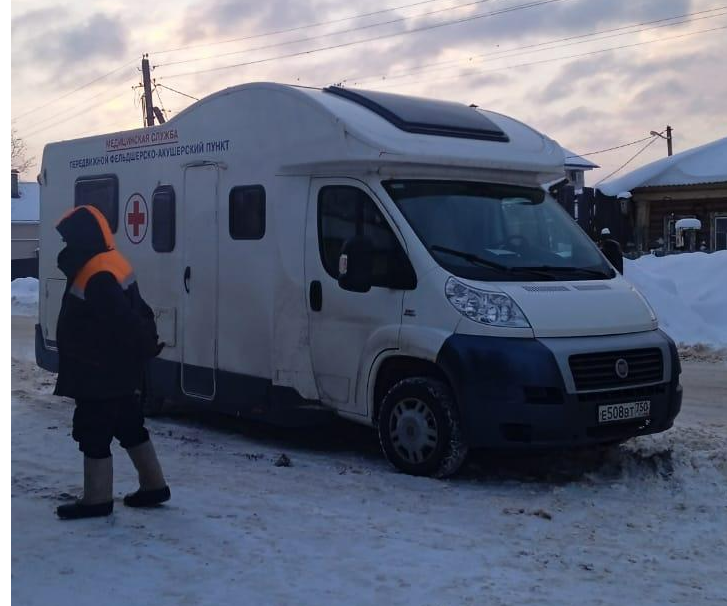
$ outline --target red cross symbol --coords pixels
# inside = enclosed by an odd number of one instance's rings
[[[145,213],[140,212],[139,202],[138,198],[133,201],[133,211],[127,215],[127,224],[133,227],[133,234],[135,238],[139,238],[139,230],[140,226],[144,224],[146,219]]]

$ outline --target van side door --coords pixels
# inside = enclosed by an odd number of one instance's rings
[[[182,219],[183,266],[177,277],[182,303],[181,341],[182,345],[181,387],[183,393],[187,396],[205,400],[213,400],[217,390],[216,376],[217,360],[217,324],[218,230],[217,226],[218,208],[218,170],[217,165],[206,163],[186,167],[184,174],[184,199]]]
[[[412,287],[400,276],[410,275],[415,279],[399,234],[375,195],[365,184],[355,179],[312,179],[306,231],[306,256],[305,265],[312,365],[321,401],[342,411],[362,415],[367,415],[366,387],[371,364],[382,351],[398,348],[405,286]],[[352,292],[339,285],[339,262],[344,243],[355,237],[364,237],[371,246],[372,286],[367,292]]]

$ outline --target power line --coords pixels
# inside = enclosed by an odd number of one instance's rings
[[[497,58],[507,58],[524,54],[529,54],[533,51],[518,53],[513,52],[553,45],[542,50],[550,50],[612,38],[639,33],[664,27],[671,27],[679,25],[722,16],[727,13],[722,13],[715,15],[710,15],[669,23],[664,22],[727,9],[727,4],[717,8],[660,19],[623,26],[606,30],[551,40],[544,42],[506,49],[472,56],[464,60],[458,59],[426,64],[409,70],[388,75],[375,75],[360,77],[349,77],[338,81],[345,83],[353,79],[352,85],[358,85],[369,80],[392,80],[407,77],[416,73],[427,73],[440,70],[440,66],[453,66],[465,61],[470,62],[474,59],[478,59],[508,54]],[[628,32],[622,31],[657,23],[664,24]],[[613,32],[624,32],[618,34],[596,38],[592,37]],[[566,44],[558,43],[580,40]],[[584,38],[592,38],[594,39],[581,40]],[[426,69],[431,67],[438,69]]]
[[[308,55],[319,52],[348,47],[368,42],[397,37],[463,23],[507,13],[569,0],[541,0],[539,1],[515,6],[500,10],[459,19],[437,23],[412,29],[402,32],[396,32],[330,46],[316,48],[278,56],[235,64],[210,68],[188,72],[184,72],[160,77],[160,79],[170,79],[246,66],[274,61],[282,59]]]
[[[597,182],[594,186],[595,187],[604,181],[608,179],[614,175],[619,172],[629,164],[637,157],[642,153],[659,138],[657,136],[653,136],[650,141],[628,160],[618,168],[614,171],[608,175]]]
[[[13,121],[19,120],[26,116],[32,114],[76,93],[128,67],[137,61],[134,59],[114,69],[109,72],[86,83],[69,92],[59,96],[43,104],[16,116]]]
[[[348,21],[408,8],[440,1],[441,0],[426,0],[418,2],[356,15],[289,28],[285,29],[275,30],[253,35],[221,41],[186,46],[153,52],[152,54],[160,55],[179,51],[231,43],[286,33]]]
[[[156,87],[160,87],[166,89],[170,91],[197,101],[201,100],[200,99],[196,97],[180,91],[162,84],[156,84]]]
[[[620,145],[613,147],[584,154],[577,154],[566,156],[566,159],[576,158],[581,157],[581,158],[589,156],[603,153],[619,149],[637,144],[652,138],[652,135],[644,138],[633,141]]]
[[[26,135],[24,138],[27,139],[40,133],[56,127],[67,122],[72,119],[77,118],[81,111],[90,111],[97,110],[120,97],[128,92],[126,89],[125,91],[112,97],[107,99],[100,104],[88,110],[84,110],[83,108],[74,108],[77,112],[66,118],[43,128],[37,129]]]
[[[113,126],[106,128],[101,132],[96,128],[84,132],[77,136],[77,138],[81,138],[86,137],[92,135],[107,134],[117,132],[119,132],[119,129],[128,124],[128,120],[124,120],[124,122],[116,122]],[[127,128],[124,130],[136,130],[141,127],[132,127],[131,128]]]
[[[428,12],[413,16],[407,17],[401,17],[387,21],[360,26],[305,38],[301,38],[240,50],[233,51],[200,57],[186,59],[157,64],[155,67],[164,67],[197,62],[258,51],[301,43],[335,36],[392,24],[399,23],[432,15],[491,2],[492,0],[474,0],[468,3]]]
[[[54,114],[49,117],[32,124],[37,129],[33,132],[38,132],[37,127],[52,121],[54,121],[63,116],[71,112],[77,112],[80,107],[86,106],[91,101],[103,95],[113,89],[117,89],[118,85],[117,84],[113,84],[104,88],[99,92],[82,100],[82,101],[71,107]]]
[[[164,114],[166,117],[167,112],[158,89],[160,87],[155,84],[154,89],[153,87],[153,92],[155,92],[159,101],[160,107],[161,105],[161,110]]]
[[[607,52],[657,43],[722,30],[727,29],[727,25],[724,26],[662,38],[656,40],[646,41],[587,52],[529,62],[511,65],[484,70],[476,70],[465,73],[433,80],[431,79],[426,80],[409,81],[405,83],[406,85],[416,84],[424,82],[431,83],[446,81],[488,73],[508,70],[517,68],[543,64],[571,59],[597,55]],[[391,88],[384,85],[377,88]]]

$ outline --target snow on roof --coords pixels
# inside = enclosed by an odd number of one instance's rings
[[[630,191],[637,188],[668,186],[691,185],[710,183],[727,182],[727,137],[706,144],[653,162],[617,178],[608,181],[599,186],[600,191],[605,195],[612,196],[624,191]]]
[[[11,198],[11,222],[37,222],[40,220],[39,211],[39,185],[35,182],[19,182],[19,188],[20,198]]]
[[[39,221],[39,185],[34,182],[22,182],[18,183],[20,198],[11,198],[11,221],[16,222],[35,222]]]
[[[591,170],[596,168],[600,168],[600,166],[584,158],[565,148],[563,148],[565,156],[565,168],[588,170]]]
[[[676,221],[675,226],[675,230],[694,229],[701,230],[702,225],[700,220],[695,218],[684,218]]]

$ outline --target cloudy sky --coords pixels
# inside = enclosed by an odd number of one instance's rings
[[[46,142],[139,127],[142,122],[138,85],[141,54],[149,53],[157,88],[155,100],[171,117],[195,101],[172,90],[199,98],[233,84],[265,80],[319,86],[333,83],[461,101],[511,115],[543,131],[574,152],[587,153],[649,137],[649,132],[673,126],[675,152],[727,136],[727,0],[376,0],[355,4],[332,0],[191,0],[61,2],[25,0],[12,3],[12,125],[39,163]],[[610,174],[649,142],[588,157],[603,167],[588,174],[589,185]],[[657,140],[623,171],[666,155],[666,142]],[[33,179],[37,165],[23,177]]]

